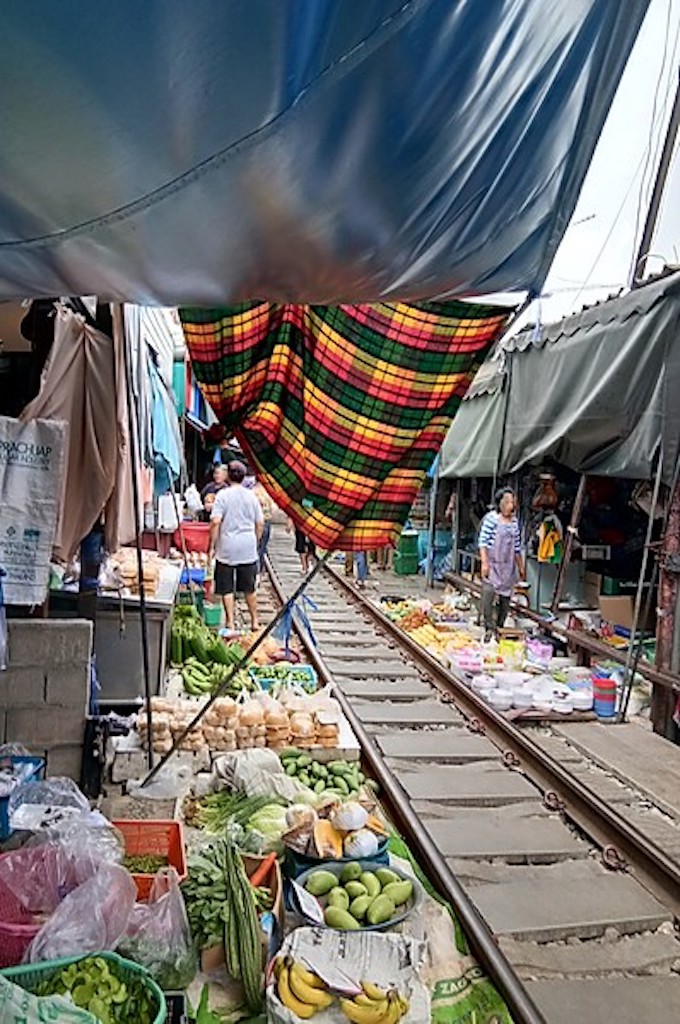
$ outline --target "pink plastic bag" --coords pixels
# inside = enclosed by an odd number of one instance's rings
[[[68,895],[34,939],[26,954],[25,962],[33,963],[77,955],[85,955],[99,951],[114,950],[127,930],[136,897],[136,886],[129,872],[120,866],[104,865],[96,874]]]

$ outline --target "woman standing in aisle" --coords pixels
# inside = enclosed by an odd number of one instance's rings
[[[482,578],[482,611],[487,639],[504,626],[513,591],[518,582],[525,579],[525,562],[522,550],[519,523],[515,513],[516,501],[513,491],[506,487],[495,494],[495,509],[487,513],[480,526],[479,544]],[[494,620],[494,606],[497,606],[497,613]]]

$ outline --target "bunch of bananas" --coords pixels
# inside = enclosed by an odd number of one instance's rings
[[[363,992],[351,999],[340,999],[340,1007],[347,1018],[354,1024],[397,1024],[409,1009],[409,1001],[395,989],[384,990],[372,983],[364,981],[362,985]]]
[[[289,957],[278,957],[275,963],[274,971],[278,996],[283,1005],[298,1017],[305,1020],[310,1018],[316,1013],[329,1007],[334,1000],[326,985],[316,974],[308,970],[301,962]]]

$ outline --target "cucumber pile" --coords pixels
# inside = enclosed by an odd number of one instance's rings
[[[360,769],[359,763],[345,760],[335,760],[325,764],[317,761],[304,751],[291,747],[281,751],[279,756],[288,776],[294,777],[301,783],[317,793],[325,793],[341,797],[348,797],[358,794],[364,784],[371,787],[371,783]]]

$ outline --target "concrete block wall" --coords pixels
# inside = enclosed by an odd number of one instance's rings
[[[84,734],[89,696],[93,633],[91,622],[77,619],[61,620],[24,619],[8,621],[8,669],[0,674],[0,742],[18,742],[37,755],[46,756],[48,775],[66,775],[79,782],[83,752]]]

